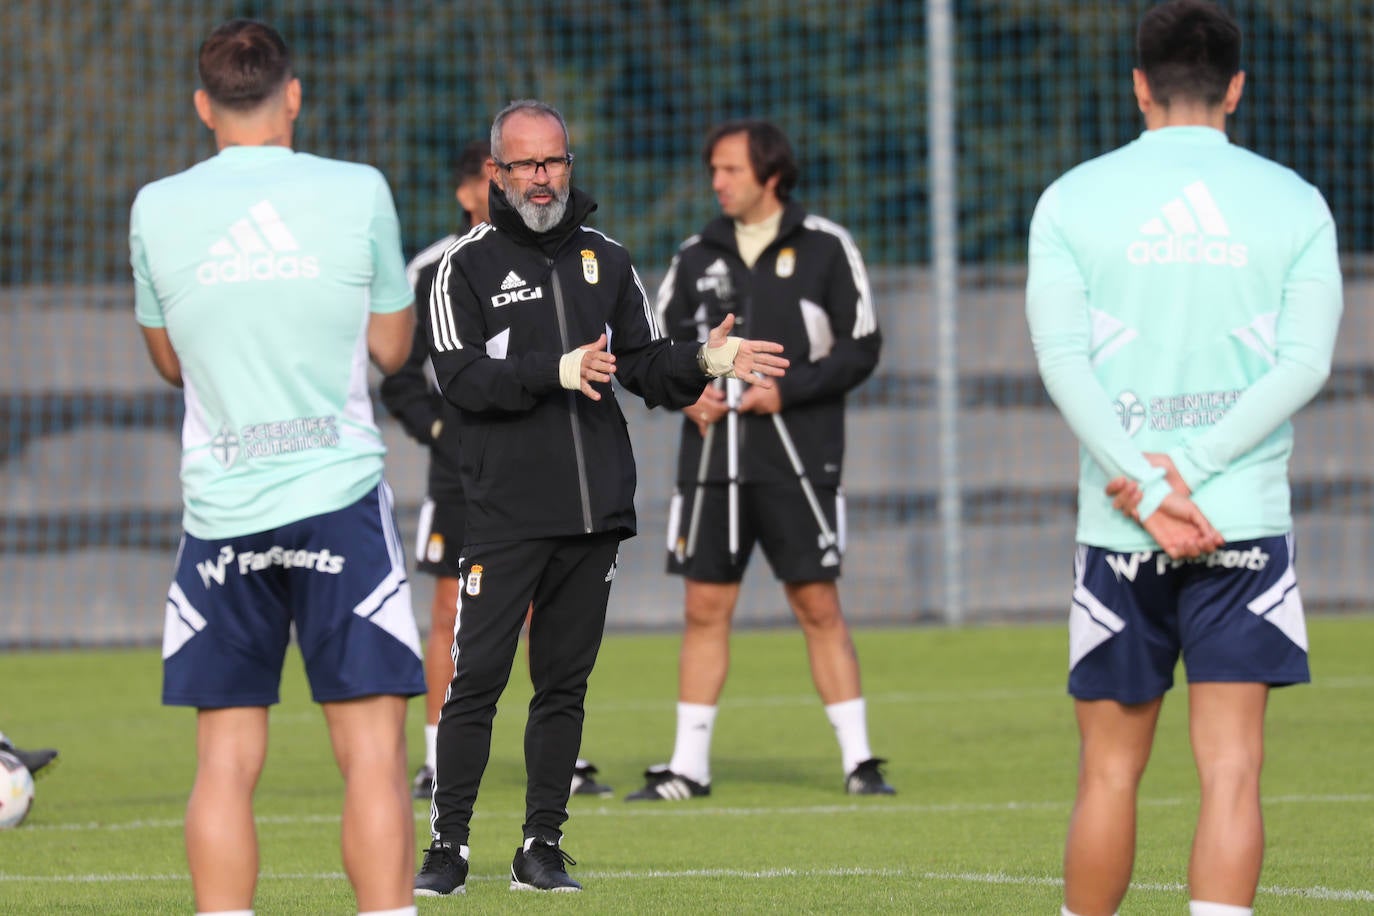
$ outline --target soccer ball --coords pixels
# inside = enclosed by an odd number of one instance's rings
[[[34,782],[31,774],[25,765],[14,755],[5,751],[0,751],[0,830],[16,827],[22,824],[29,812],[34,798]]]

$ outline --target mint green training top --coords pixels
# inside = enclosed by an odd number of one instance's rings
[[[1123,552],[1157,547],[1141,526],[1114,510],[1103,488],[1122,474],[1142,484],[1141,518],[1151,515],[1169,490],[1161,470],[1148,465],[1142,452],[1165,452],[1171,457],[1201,510],[1228,541],[1287,533],[1292,527],[1287,469],[1294,442],[1290,417],[1317,392],[1328,375],[1343,301],[1334,223],[1321,193],[1290,170],[1229,143],[1225,134],[1209,127],[1147,129],[1136,141],[1070,170],[1043,192],[1030,227],[1027,314],[1035,353],[1046,388],[1080,442],[1078,541]]]
[[[181,472],[186,532],[204,539],[221,539],[269,529],[351,505],[379,483],[385,450],[374,418],[367,386],[369,313],[395,312],[410,305],[413,295],[406,280],[394,202],[384,177],[373,167],[317,157],[277,146],[227,147],[208,161],[143,187],[132,206],[130,240],[138,322],[147,327],[165,327],[181,364],[185,402]]]

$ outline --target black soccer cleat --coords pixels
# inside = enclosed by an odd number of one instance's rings
[[[49,748],[45,749],[25,750],[17,747],[5,737],[0,736],[0,751],[8,752],[17,758],[29,771],[31,775],[36,776],[57,758],[58,750]]]
[[[585,760],[578,758],[571,785],[570,795],[574,796],[578,795],[608,797],[613,796],[614,792],[611,786],[596,781],[595,775],[598,771],[597,767]]]
[[[626,796],[626,801],[645,800],[661,800],[680,801],[692,798],[709,796],[710,790],[709,785],[699,783],[687,777],[673,772],[665,764],[653,765],[645,771],[646,786]]]
[[[536,838],[528,838],[523,847],[517,849],[511,865],[511,880],[510,889],[514,891],[579,892],[583,887],[568,875],[565,866],[578,864],[560,846],[544,842]]]
[[[886,761],[880,758],[871,758],[858,764],[845,780],[845,789],[848,795],[896,795],[896,790],[886,782],[880,768]]]
[[[415,896],[445,896],[465,894],[465,884],[469,869],[468,860],[462,855],[461,848],[447,842],[434,841],[426,851],[422,865],[414,880],[413,888]]]
[[[416,772],[412,782],[411,790],[412,798],[418,800],[428,800],[432,797],[435,775],[434,769],[427,765],[422,765]]]

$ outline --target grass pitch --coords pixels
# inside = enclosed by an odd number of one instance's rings
[[[511,894],[506,877],[523,816],[522,731],[529,684],[518,664],[497,718],[493,753],[473,822],[472,871],[466,898],[419,900],[420,914],[456,912],[717,913],[1056,913],[1061,899],[1060,860],[1075,778],[1076,736],[1065,685],[1066,633],[1057,625],[965,629],[894,629],[857,632],[874,752],[886,758],[896,798],[848,798],[832,733],[810,684],[802,638],[794,629],[739,634],[714,740],[712,796],[685,803],[625,803],[646,765],[668,759],[673,741],[677,637],[609,637],[591,685],[584,751],[618,792],[616,799],[572,799],[564,846],[581,863],[569,871],[587,887],[582,895]],[[1,727],[21,745],[60,747],[60,763],[39,781],[35,807],[25,826],[0,834],[0,913],[192,913],[179,821],[193,773],[193,712],[159,707],[160,664],[156,650],[9,654],[0,657]],[[1275,691],[1270,707],[1264,792],[1269,846],[1256,909],[1261,913],[1344,914],[1374,911],[1374,616],[1316,618],[1309,622],[1315,684]],[[261,916],[355,912],[336,849],[341,784],[328,750],[322,717],[308,698],[298,656],[292,655],[272,726],[269,760],[256,798],[263,865],[255,906]],[[1143,784],[1137,865],[1123,913],[1185,913],[1184,874],[1197,801],[1181,679],[1161,718],[1155,753]],[[422,703],[411,704],[411,760],[421,757]],[[427,805],[416,804],[417,837],[427,844]]]

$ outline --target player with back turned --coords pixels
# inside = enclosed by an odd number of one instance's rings
[[[382,477],[384,448],[368,395],[368,357],[384,372],[396,370],[409,351],[414,320],[392,197],[384,177],[373,167],[294,152],[291,138],[303,95],[287,45],[275,30],[259,21],[233,20],[214,30],[200,48],[196,113],[216,137],[216,156],[141,189],[132,207],[130,237],[136,311],[154,366],[167,382],[186,389],[181,466],[185,529],[165,610],[163,703],[196,708],[196,774],[185,817],[185,839],[197,912],[251,913],[260,861],[252,798],[267,757],[269,707],[278,702],[283,660],[294,629],[314,700],[320,703],[343,781],[341,859],[363,914],[413,916],[414,823],[407,785],[404,724],[407,698],[425,692],[418,638],[390,491]]]
[[[1291,171],[1230,143],[1224,129],[1245,87],[1239,27],[1227,12],[1207,0],[1169,0],[1151,7],[1139,21],[1134,91],[1146,128],[1136,141],[1069,171],[1043,192],[1030,229],[1027,313],[1041,377],[1081,445],[1077,550],[1069,626],[1070,684],[1081,741],[1078,786],[1064,857],[1064,914],[1099,916],[1115,913],[1129,885],[1134,856],[1137,790],[1150,753],[1161,705],[1180,655],[1187,670],[1190,735],[1202,793],[1188,871],[1192,916],[1249,916],[1265,847],[1259,795],[1265,711],[1270,688],[1309,681],[1304,611],[1297,584],[1287,465],[1295,443],[1290,417],[1318,392],[1329,372],[1342,301],[1335,228],[1322,194]]]

